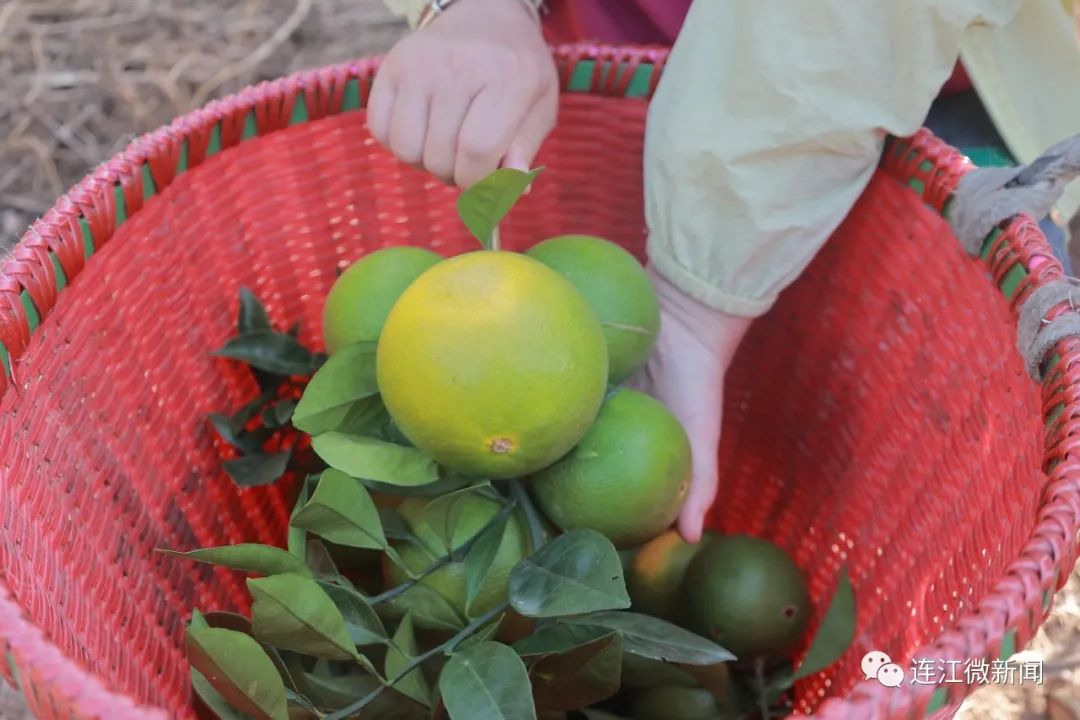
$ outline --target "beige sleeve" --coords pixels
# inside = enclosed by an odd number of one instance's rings
[[[962,34],[972,23],[1006,24],[1023,0],[754,0],[750,2],[695,0],[650,108],[645,150],[646,214],[649,226],[648,253],[655,270],[695,299],[733,315],[757,316],[771,307],[779,292],[797,277],[850,210],[874,172],[886,134],[909,135],[920,127],[932,102],[954,67]]]
[[[412,28],[416,28],[424,8],[431,4],[429,0],[382,0],[388,9],[396,16],[403,18]]]

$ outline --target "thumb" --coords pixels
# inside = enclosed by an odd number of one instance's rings
[[[721,405],[714,400],[714,395],[720,394],[718,390],[698,398],[698,411],[691,417],[686,417],[687,413],[680,413],[678,406],[671,409],[683,424],[689,439],[692,453],[690,486],[678,519],[677,527],[684,540],[696,544],[702,537],[705,519],[716,499],[718,486],[718,470],[717,451],[719,442]],[[708,397],[703,403],[701,397]]]

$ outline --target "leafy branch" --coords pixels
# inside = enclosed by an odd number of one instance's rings
[[[430,659],[440,654],[451,654],[455,648],[485,625],[510,609],[509,603],[503,603],[478,617],[448,640],[415,658],[404,667],[395,677],[347,707],[324,716],[325,720],[343,720],[351,715],[360,711],[380,696],[388,687],[392,687]]]

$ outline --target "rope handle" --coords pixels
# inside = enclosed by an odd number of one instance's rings
[[[1026,214],[1034,218],[1044,218],[1060,198],[1067,184],[1080,175],[1080,134],[1058,142],[1029,164],[1010,168],[995,167],[977,168],[964,175],[954,192],[948,218],[954,233],[969,254],[977,257],[986,238],[998,225],[1018,214]],[[1025,360],[1028,373],[1035,380],[1042,381],[1042,366],[1046,356],[1059,341],[1080,335],[1080,282],[1073,277],[1048,283],[1031,294],[1020,307],[1017,338],[1018,349]],[[1052,320],[1045,319],[1050,310],[1066,302],[1072,310]]]

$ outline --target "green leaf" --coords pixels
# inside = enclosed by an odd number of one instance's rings
[[[734,655],[710,640],[655,617],[629,612],[601,612],[578,618],[566,619],[566,623],[592,625],[620,632],[623,636],[625,652],[660,661],[693,665],[708,665],[735,660]]]
[[[292,520],[292,525],[322,537],[338,545],[370,549],[383,549],[387,545],[378,510],[372,498],[361,482],[338,470],[328,469],[323,472],[311,498]]]
[[[161,549],[162,553],[245,572],[266,575],[274,575],[284,573],[294,573],[302,575],[311,575],[305,563],[295,556],[277,547],[251,543],[199,549],[186,552],[180,552]]]
[[[506,645],[490,642],[473,646],[451,656],[440,676],[439,684],[442,700],[452,720],[537,720],[528,674],[522,661],[515,652]]]
[[[260,453],[263,444],[268,434],[264,432],[249,433],[244,431],[243,426],[246,420],[238,426],[232,419],[222,414],[214,413],[207,417],[220,438],[245,454]]]
[[[264,427],[274,430],[284,427],[289,424],[297,403],[298,402],[290,398],[286,398],[278,402],[265,408],[262,413],[261,417]]]
[[[286,451],[270,454],[252,454],[223,462],[223,468],[239,487],[253,487],[271,484],[281,478],[287,468],[291,455],[291,451]]]
[[[508,481],[511,497],[518,503],[527,524],[532,550],[535,551],[545,544],[547,537],[547,533],[543,525],[539,512],[530,496],[519,479],[512,479]]]
[[[613,631],[601,627],[582,625],[551,624],[541,628],[515,643],[513,647],[523,658],[532,659],[565,653],[611,635]]]
[[[481,487],[491,486],[486,480],[482,483],[461,489],[441,496],[431,501],[424,507],[423,516],[423,521],[442,542],[445,550],[449,551],[458,549],[471,539],[473,535],[463,536],[458,521],[466,500]]]
[[[533,686],[537,710],[573,710],[589,706],[610,698],[619,690],[620,685],[622,658],[622,643],[619,633],[612,632],[607,635],[561,654],[545,656],[531,665],[529,673]]]
[[[240,307],[237,325],[238,333],[242,335],[253,331],[268,330],[272,329],[269,317],[264,307],[248,288],[242,287],[239,292],[240,298]]]
[[[365,479],[364,484],[371,491],[404,497],[428,497],[439,496],[456,491],[469,486],[477,482],[485,482],[453,473],[449,473],[445,476],[429,483],[411,487],[382,483],[373,480]]]
[[[214,714],[219,720],[249,720],[248,716],[243,715],[235,710],[229,703],[197,669],[191,667],[191,681],[193,690],[199,698]]]
[[[464,570],[466,581],[466,608],[470,609],[495,559],[503,540],[507,525],[510,519],[510,515],[506,515],[482,532],[468,552],[464,561]]]
[[[342,579],[341,574],[333,557],[324,543],[317,539],[313,539],[307,542],[306,553],[306,559],[307,565],[314,578],[338,581]]]
[[[254,600],[251,611],[254,633],[258,639],[279,648],[331,659],[359,659],[358,654],[350,637],[344,617],[327,593],[313,580],[294,574],[284,574],[258,579],[248,579],[248,587]]]
[[[379,681],[369,675],[354,672],[347,674],[310,673],[305,676],[305,681],[321,708],[332,710],[339,710],[368,695],[380,687]],[[410,698],[390,688],[384,691],[362,710],[348,716],[354,720],[430,720],[430,711]]]
[[[505,216],[513,207],[527,187],[531,184],[543,168],[538,168],[528,172],[507,168],[499,168],[461,193],[457,202],[458,213],[463,223],[485,248],[491,249],[494,230]]]
[[[292,521],[300,510],[307,502],[310,497],[310,492],[308,478],[301,482],[298,495],[291,514],[287,542],[288,551],[297,558],[306,563],[308,557],[307,548],[308,539],[306,531],[292,525]]]
[[[323,581],[317,581],[319,585],[330,598],[341,614],[345,621],[349,636],[353,644],[361,646],[387,643],[387,633],[380,618],[371,606],[367,604],[362,596],[355,592],[343,587]]]
[[[231,338],[220,350],[214,354],[243,362],[255,368],[279,375],[306,375],[314,371],[314,359],[311,353],[292,336],[270,330],[255,330]]]
[[[794,682],[821,671],[830,666],[845,653],[854,638],[856,619],[856,613],[854,592],[846,567],[842,567],[833,598],[809,649],[793,677]]]
[[[385,677],[390,681],[398,680],[393,684],[395,689],[425,706],[431,707],[431,690],[420,668],[416,668],[400,679],[397,679],[415,657],[419,656],[411,615],[407,613],[401,621],[393,639],[393,644],[388,648],[385,661]]]
[[[501,628],[501,625],[506,616],[505,614],[499,616],[477,631],[456,645],[455,651],[465,650],[469,646],[495,640],[495,636]]]
[[[187,653],[193,668],[236,710],[257,717],[268,717],[274,720],[287,720],[288,715],[284,684],[274,664],[255,640],[244,633],[218,628],[189,626],[186,632]]]
[[[407,612],[411,613],[414,623],[418,627],[434,630],[444,630],[455,632],[465,627],[465,621],[450,603],[435,591],[423,584],[416,584],[388,604],[399,617]]]
[[[609,540],[592,530],[578,529],[559,536],[519,563],[512,571],[509,580],[509,597],[513,608],[526,617],[550,617],[575,615],[610,609],[623,609],[630,606],[619,556]]]
[[[328,465],[355,478],[362,478],[392,485],[419,486],[431,483],[438,479],[438,470],[435,462],[417,450],[370,438],[331,431],[313,438],[313,449]]]
[[[370,398],[378,393],[375,372],[375,342],[362,342],[346,346],[329,358],[325,364],[315,373],[305,388],[302,397],[293,414],[292,421],[295,427],[314,436],[335,428],[357,401]]]

